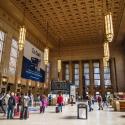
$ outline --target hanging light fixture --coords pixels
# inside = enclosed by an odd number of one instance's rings
[[[61,72],[61,61],[62,60],[58,59],[58,72]]]
[[[26,29],[24,25],[20,27],[19,32],[19,51],[22,51],[24,47],[25,40],[26,34]],[[23,23],[25,23],[25,10],[26,4],[26,0],[24,2],[25,6],[24,7],[23,19]]]
[[[106,67],[108,66],[108,62],[106,58],[107,57],[103,57],[103,66]]]
[[[61,72],[61,65],[60,52],[60,41],[59,39],[58,47],[58,51],[59,57],[57,61],[57,62],[58,68],[57,66],[58,70],[58,73]]]
[[[103,62],[105,68],[106,66],[107,68],[108,64],[110,57],[109,44],[109,42],[104,42],[104,53]]]
[[[47,33],[46,42],[46,46],[44,50],[44,61],[45,65],[47,65],[49,61],[49,48],[47,47],[48,35],[48,21],[47,24],[47,30],[46,28]]]
[[[46,66],[48,64],[49,56],[49,48],[46,47],[44,50],[44,62]]]
[[[105,17],[105,29],[106,37],[108,41],[108,42],[112,42],[114,35],[113,26],[112,17],[111,8],[109,8],[109,5],[111,7],[111,5],[110,5],[108,0],[106,1],[107,5],[106,4],[107,11]]]
[[[114,34],[113,27],[112,19],[112,15],[110,11],[106,16],[105,14],[105,27],[106,37],[108,41],[108,42],[112,42]]]
[[[104,42],[104,58],[105,56],[108,61],[110,57],[109,46],[109,42]]]
[[[19,33],[20,31],[19,36],[19,50],[22,51],[24,47],[25,38],[26,34],[26,30],[25,26],[21,26],[23,27],[20,27]]]

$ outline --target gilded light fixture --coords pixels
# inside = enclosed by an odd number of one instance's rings
[[[48,64],[49,56],[49,48],[46,47],[44,50],[44,62],[46,66]]]
[[[103,61],[104,67],[107,67],[108,66],[108,62],[110,57],[109,44],[109,42],[104,42],[104,54]]]
[[[57,61],[57,65],[58,73],[61,72],[61,65],[60,52],[60,40],[59,38],[58,48],[58,52],[59,56],[58,54],[59,57]]]
[[[108,61],[110,57],[109,46],[109,42],[104,42],[104,58],[105,56]]]
[[[45,42],[46,46],[44,50],[44,61],[45,65],[47,65],[49,61],[49,48],[47,47],[48,35],[48,21],[47,23],[47,27],[46,32],[47,30],[46,43]]]
[[[107,68],[108,64],[109,59],[107,57],[103,57],[103,64],[105,68],[106,66]]]
[[[112,0],[106,0],[106,9],[105,22],[105,31],[106,37],[108,42],[112,42],[114,35],[113,27],[112,14],[111,10],[113,9],[111,9],[112,5]]]
[[[26,25],[22,25],[19,30],[19,51],[22,51],[24,47],[25,40],[26,34],[26,30],[25,26]],[[22,20],[23,24],[25,24],[25,12],[26,4],[26,0],[24,0],[25,7],[24,5],[23,21]]]
[[[31,84],[31,80],[30,81],[29,79],[28,84],[30,87],[32,83]]]
[[[2,82],[7,82],[8,78],[7,76],[2,76]]]
[[[61,70],[61,61],[62,60],[58,59],[58,72],[62,71]]]
[[[106,37],[108,41],[108,42],[112,42],[114,34],[113,28],[112,17],[112,13],[110,12],[106,15],[105,16],[105,27]]]
[[[40,83],[38,81],[37,83],[37,88],[41,87],[40,86]]]
[[[26,34],[26,30],[25,26],[21,26],[23,27],[20,27],[19,33],[20,31],[19,36],[19,50],[22,51],[24,47],[25,39]]]

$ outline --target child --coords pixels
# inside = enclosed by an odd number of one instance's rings
[[[46,97],[42,96],[40,100],[40,113],[44,113],[45,111],[45,109],[47,105],[47,101]]]

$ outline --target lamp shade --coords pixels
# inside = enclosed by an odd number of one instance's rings
[[[24,47],[25,38],[26,34],[26,30],[25,26],[21,26],[23,27],[20,27],[19,34],[19,50],[22,51]]]
[[[109,58],[105,57],[103,57],[103,63],[104,67],[107,67],[108,65]]]
[[[108,61],[110,57],[109,45],[109,42],[104,42],[104,56]]]
[[[47,65],[49,60],[49,48],[45,48],[44,51],[44,61],[45,65]]]
[[[114,34],[113,28],[112,17],[112,13],[110,12],[106,15],[105,16],[105,27],[106,37],[108,41],[108,42],[112,42]]]
[[[61,60],[58,60],[58,72],[62,71],[61,70]]]

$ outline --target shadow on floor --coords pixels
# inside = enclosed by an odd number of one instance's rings
[[[125,118],[125,115],[121,115],[120,117]]]
[[[9,119],[0,117],[0,120],[20,120],[20,118]]]
[[[77,116],[67,116],[60,118],[63,119],[72,120],[77,119]]]
[[[47,113],[57,113],[54,111],[50,111]]]

